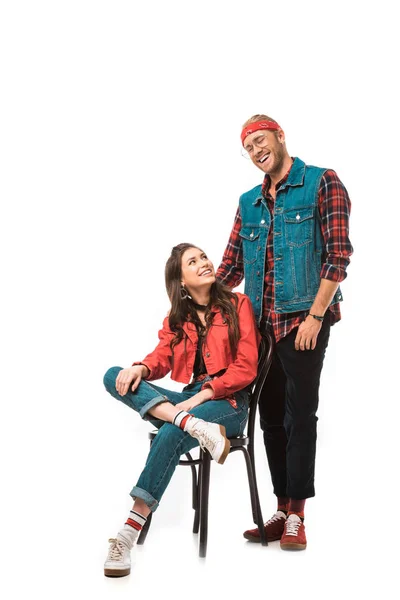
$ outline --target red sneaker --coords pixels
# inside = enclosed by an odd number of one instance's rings
[[[284,531],[280,543],[281,548],[285,550],[302,550],[306,548],[307,544],[305,532],[305,528],[303,522],[297,514],[290,514],[287,519],[284,525]]]
[[[274,516],[270,519],[264,524],[265,534],[268,542],[273,541],[280,540],[282,536],[284,530],[284,526],[287,518],[285,513],[281,511],[277,511]],[[244,538],[252,542],[260,543],[260,537],[258,528],[253,529],[245,531],[243,534]]]

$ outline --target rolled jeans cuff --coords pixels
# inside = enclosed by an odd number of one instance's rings
[[[139,413],[142,419],[146,420],[150,420],[151,415],[149,416],[146,414],[149,410],[155,406],[156,406],[161,403],[167,402],[169,401],[167,397],[162,395],[160,395],[153,398],[150,400],[140,409]]]
[[[142,499],[151,510],[153,512],[158,508],[159,502],[154,498],[145,490],[139,487],[134,486],[131,491],[130,495],[134,500],[137,498]]]

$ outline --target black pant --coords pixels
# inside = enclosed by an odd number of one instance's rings
[[[315,495],[314,484],[315,458],[316,447],[318,395],[321,371],[330,333],[329,315],[326,315],[317,339],[317,344],[314,350],[296,351],[294,345],[298,327],[293,330],[276,344],[272,363],[259,403],[260,419],[274,491],[277,496],[299,499],[304,499]]]

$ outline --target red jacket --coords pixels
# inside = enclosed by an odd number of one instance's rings
[[[211,387],[214,391],[213,399],[228,398],[251,383],[255,379],[257,372],[259,336],[251,303],[247,296],[237,292],[238,302],[238,313],[240,337],[237,348],[236,357],[234,361],[231,353],[228,334],[228,325],[217,308],[211,310],[215,313],[203,347],[203,358],[207,369],[207,373],[211,375],[226,370],[223,374],[206,383],[204,387]],[[184,337],[174,348],[173,357],[169,344],[175,335],[169,328],[168,316],[163,321],[163,327],[159,332],[159,342],[156,348],[141,361],[132,364],[143,364],[149,369],[150,373],[146,380],[156,380],[162,378],[172,370],[171,377],[174,381],[188,384],[192,377],[198,338],[197,330],[193,323],[187,322],[183,323]],[[186,357],[185,354],[185,340],[186,342]]]

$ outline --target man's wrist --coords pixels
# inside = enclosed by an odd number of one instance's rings
[[[307,315],[320,322],[322,322],[324,319],[324,315],[316,314],[312,312],[308,312],[310,313]]]

